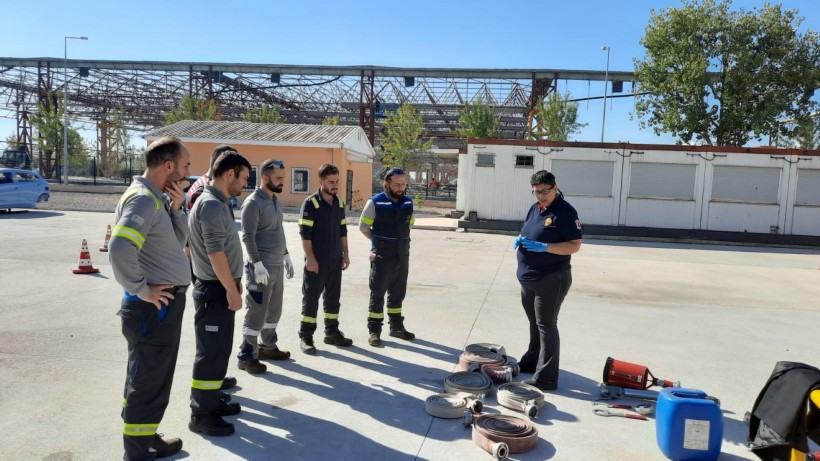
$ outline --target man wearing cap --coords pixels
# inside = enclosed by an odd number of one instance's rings
[[[196,281],[194,285],[193,296],[196,311],[194,319],[196,347],[191,394],[192,416],[188,426],[191,431],[216,436],[226,436],[234,433],[234,425],[224,420],[222,416],[238,414],[241,410],[240,405],[229,401],[230,396],[221,392],[232,348],[235,311],[242,308],[241,285],[243,258],[241,245],[230,204],[230,197],[238,195],[246,185],[250,170],[250,163],[236,151],[224,151],[214,163],[212,180],[195,204],[189,215],[190,247]]]
[[[413,210],[413,201],[405,195],[407,185],[405,172],[399,168],[390,168],[384,173],[383,192],[375,195],[367,201],[360,218],[359,230],[371,241],[370,259],[371,265],[369,280],[370,293],[368,320],[369,339],[368,343],[375,348],[381,345],[380,336],[384,320],[385,293],[387,295],[387,311],[390,327],[390,336],[410,341],[416,336],[405,329],[402,311],[402,304],[405,297],[409,266],[410,226],[414,223]]]
[[[302,291],[303,296],[301,321],[299,335],[301,339],[300,348],[304,354],[315,355],[317,351],[313,341],[313,335],[317,327],[317,317],[319,298],[323,296],[325,343],[342,347],[349,347],[354,343],[339,330],[340,291],[342,273],[350,264],[348,249],[346,219],[343,201],[337,196],[340,179],[339,170],[335,165],[325,164],[320,167],[319,174],[320,188],[316,193],[305,199],[301,207],[299,220],[300,234],[305,255],[305,266]]]
[[[277,348],[277,326],[282,313],[283,295],[283,273],[289,279],[293,277],[293,265],[287,249],[283,223],[283,211],[276,194],[282,192],[286,174],[284,162],[267,159],[260,167],[261,186],[243,202],[241,210],[242,238],[249,260],[245,267],[247,282],[245,298],[246,313],[244,323],[243,341],[238,352],[238,367],[252,374],[265,372],[266,368],[259,360],[287,360],[291,353]]]
[[[146,460],[173,455],[181,450],[182,442],[179,438],[163,439],[157,430],[168,404],[179,347],[182,320],[191,273],[183,248],[188,236],[188,228],[183,210],[184,194],[180,183],[188,174],[191,153],[178,138],[163,137],[150,144],[145,152],[146,169],[143,175],[136,177],[119,201],[115,213],[116,222],[109,244],[109,256],[115,279],[126,290],[118,314],[121,318],[122,333],[128,344],[128,363],[122,411],[125,460]],[[170,204],[163,195],[170,197]]]

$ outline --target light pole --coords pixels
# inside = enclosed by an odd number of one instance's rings
[[[610,51],[611,51],[609,46],[602,46],[601,50],[607,52],[607,57],[605,75],[605,91],[603,101],[603,114],[602,119],[601,138],[601,142],[604,142],[605,123],[606,117],[606,103],[608,88],[608,71],[610,56]]]
[[[88,40],[88,38],[84,36],[77,37],[73,36],[64,36],[64,94],[63,107],[64,115],[63,120],[64,124],[63,129],[64,142],[63,145],[63,166],[62,170],[63,184],[68,184],[68,145],[67,132],[68,118],[67,95],[68,82],[67,71],[67,42],[69,39],[82,40]]]

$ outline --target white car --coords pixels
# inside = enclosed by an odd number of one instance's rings
[[[13,208],[35,208],[38,202],[48,201],[50,197],[50,192],[48,183],[42,178],[38,172],[29,170],[9,168],[0,168],[0,210],[5,209],[9,211]]]

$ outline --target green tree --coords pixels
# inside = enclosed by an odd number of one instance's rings
[[[730,10],[730,0],[682,0],[682,7],[651,12],[645,35],[640,42],[646,49],[645,59],[634,59],[638,93],[649,92],[636,98],[636,114],[641,120],[641,128],[652,127],[655,133],[669,132],[685,143],[695,140],[717,146],[743,146],[753,137],[758,138],[780,131],[781,135],[791,135],[789,126],[777,123],[781,118],[802,119],[818,105],[811,98],[820,81],[820,50],[817,33],[811,31],[801,34],[798,29],[802,21],[795,10],[782,10],[780,5],[766,5],[748,12],[742,9]]]
[[[336,126],[340,124],[340,117],[339,115],[335,115],[333,116],[329,116],[322,119],[321,125],[326,126]]]
[[[38,148],[44,158],[43,174],[49,178],[53,177],[54,169],[61,172],[62,162],[63,140],[63,112],[61,108],[56,111],[48,111],[42,102],[38,102],[37,113],[31,114],[30,119],[32,126],[37,131],[36,137]],[[87,157],[83,139],[77,131],[69,126],[67,130],[68,136],[69,165],[73,162],[75,158]],[[47,98],[51,100],[51,93]]]
[[[536,124],[536,130],[535,135],[537,140],[546,139],[553,141],[567,141],[571,135],[578,132],[588,124],[577,123],[578,113],[578,103],[570,101],[570,94],[566,92],[563,96],[553,91],[547,98],[540,99],[537,105]]]
[[[777,147],[786,148],[793,148],[809,150],[820,149],[820,114],[814,114],[813,117],[806,118],[799,121],[791,121],[790,123],[794,125],[793,136],[777,137]]]
[[[17,135],[13,133],[10,133],[6,138],[4,148],[15,149],[18,147]]]
[[[165,115],[165,125],[169,125],[184,120],[215,120],[217,116],[217,107],[214,100],[199,100],[186,95],[181,100],[178,106]]]
[[[410,104],[402,104],[395,113],[389,115],[384,122],[385,133],[379,135],[380,143],[384,150],[384,154],[381,161],[385,167],[399,167],[403,169],[411,169],[420,166],[420,158],[431,148],[432,140],[423,138],[425,130],[422,116],[416,112]]]
[[[264,107],[250,109],[245,112],[242,119],[247,122],[258,123],[268,123],[272,124],[285,123],[278,109],[274,106],[262,106]]]
[[[468,138],[495,138],[499,136],[500,132],[499,127],[500,121],[500,117],[494,114],[494,109],[482,99],[480,99],[473,103],[466,103],[464,107],[459,110],[458,128],[456,131],[456,136],[465,143]]]

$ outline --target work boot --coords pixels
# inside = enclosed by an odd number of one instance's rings
[[[215,411],[221,416],[231,416],[239,414],[241,412],[241,408],[240,404],[235,402],[231,402],[231,397],[228,395],[224,395],[219,397],[219,403]]]
[[[258,359],[254,359],[250,360],[238,360],[238,367],[240,370],[244,370],[251,374],[260,374],[266,372],[267,369],[265,365],[261,363]]]
[[[352,346],[353,342],[351,339],[346,338],[341,331],[336,331],[325,335],[324,342],[326,344],[334,345],[342,347],[348,347]]]
[[[286,360],[290,358],[290,351],[283,351],[274,346],[274,347],[267,349],[260,348],[258,354],[258,360]]]
[[[236,386],[237,382],[236,378],[232,377],[225,377],[220,388],[221,390],[225,390],[230,389]]]
[[[201,433],[212,436],[227,436],[233,434],[235,431],[234,425],[224,420],[221,416],[213,414],[203,416],[192,416],[188,426],[191,431],[197,433]]]
[[[370,333],[368,341],[369,345],[375,347],[379,347],[381,344],[381,342],[379,334],[375,333]]]
[[[303,353],[310,355],[316,355],[317,351],[314,345],[313,338],[311,337],[301,337],[300,347]]]
[[[161,434],[155,434],[151,441],[150,446],[156,453],[155,458],[161,458],[171,456],[179,452],[182,447],[182,441],[178,438],[173,438],[163,439]]]
[[[409,341],[413,340],[415,338],[415,334],[412,333],[403,328],[399,329],[391,329],[389,335],[389,336]]]

